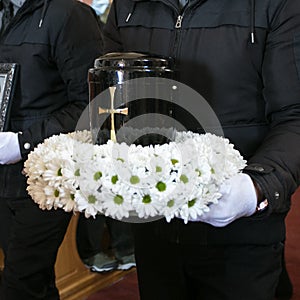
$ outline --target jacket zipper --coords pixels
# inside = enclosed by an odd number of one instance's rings
[[[184,15],[184,11],[181,11],[179,15],[178,14],[177,19],[175,23],[175,37],[173,55],[175,63],[175,68],[179,67],[178,66],[177,58],[178,58],[180,53],[181,37],[181,31],[182,23]],[[180,231],[179,222],[175,223],[175,242],[177,245],[181,243]]]
[[[173,55],[175,62],[175,67],[177,64],[177,58],[179,57],[180,51],[181,41],[182,23],[184,16],[184,11],[181,11],[177,17],[175,24],[175,36],[173,48]]]
[[[183,19],[186,12],[187,11],[189,11],[189,14],[192,14],[195,9],[206,1],[207,0],[201,0],[196,3],[192,5],[187,4],[183,9],[184,10],[178,11],[179,10],[175,7],[175,9],[178,14],[175,24],[175,37],[173,51],[173,56],[175,60],[175,65],[176,63],[176,58],[178,58],[180,53],[181,35],[181,31]],[[174,7],[172,4],[173,8],[174,8]]]
[[[181,28],[182,25],[183,15],[178,15],[177,20],[175,26],[176,30],[177,29]]]

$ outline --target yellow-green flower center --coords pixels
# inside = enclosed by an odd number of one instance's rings
[[[59,168],[57,172],[57,176],[62,176],[62,168]]]
[[[123,197],[120,195],[116,195],[114,198],[114,203],[118,204],[116,205],[121,205],[124,201]]]
[[[96,202],[96,197],[93,195],[89,195],[88,198],[88,203],[91,204],[95,204]]]
[[[198,168],[194,170],[197,172],[199,177],[201,177],[202,173]]]
[[[131,184],[138,184],[140,181],[139,177],[134,175],[135,176],[131,176],[130,181]]]
[[[177,159],[171,159],[172,166],[173,165],[174,165],[179,162]]]
[[[173,207],[175,203],[174,199],[172,199],[168,201],[167,205],[169,208]]]
[[[146,204],[147,204],[151,203],[152,199],[151,201],[151,196],[149,195],[145,195],[143,198],[142,202]]]
[[[94,180],[97,181],[102,177],[102,173],[103,172],[99,171],[95,173],[94,176]]]
[[[162,192],[166,190],[166,184],[165,183],[160,181],[160,183],[159,181],[156,185],[157,190],[158,188],[158,191]]]
[[[113,177],[112,175],[111,182],[114,184],[116,184],[118,180],[118,175],[114,175]]]
[[[180,180],[185,184],[189,182],[187,181],[189,181],[187,176],[183,174],[180,176]]]
[[[191,199],[193,200],[188,201],[188,206],[189,208],[195,205],[196,201],[196,199]]]
[[[54,192],[54,196],[57,197],[59,197],[59,191],[56,189]]]

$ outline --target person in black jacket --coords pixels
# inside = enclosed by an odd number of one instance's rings
[[[54,267],[58,249],[62,241],[72,214],[60,210],[42,211],[28,195],[26,189],[26,178],[22,171],[24,161],[31,150],[46,138],[55,134],[71,132],[75,129],[77,121],[88,102],[87,71],[93,64],[95,58],[102,54],[102,39],[96,16],[90,7],[75,0],[2,0],[0,50],[0,63],[17,63],[18,73],[15,79],[15,89],[12,99],[10,114],[5,121],[6,131],[0,132],[0,243],[5,255],[5,264],[1,285],[0,300],[11,300],[60,299],[55,283]]]
[[[300,143],[300,1],[286,0],[217,1],[207,0],[114,0],[104,32],[104,52],[139,52],[173,58],[177,70],[176,79],[194,89],[205,98],[218,117],[225,137],[229,139],[247,160],[247,166],[242,173],[226,182],[231,187],[220,199],[218,204],[211,205],[209,211],[185,224],[179,217],[168,223],[164,220],[134,225],[136,259],[141,300],[154,299],[172,300],[217,299],[270,300],[274,298],[276,286],[279,279],[285,234],[285,219],[290,207],[290,199],[300,182],[300,155],[298,150]],[[201,126],[181,110],[174,110],[173,117],[180,121],[186,129],[198,131]],[[193,110],[201,110],[201,105],[195,102]],[[184,96],[180,105],[184,108]]]

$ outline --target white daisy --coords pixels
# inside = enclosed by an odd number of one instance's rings
[[[103,208],[105,211],[105,215],[120,220],[124,218],[128,218],[129,217],[129,213],[133,210],[131,203],[131,199],[126,190],[126,186],[124,188],[119,190],[119,193],[115,193],[112,191],[108,189],[104,189],[102,193],[103,197],[106,201],[103,201]]]
[[[139,191],[139,193],[135,195],[134,194],[133,200],[133,204],[132,202],[133,207],[137,213],[139,218],[143,218],[147,219],[147,218],[156,216],[161,214],[161,211],[163,203],[157,195],[151,195],[147,193]]]

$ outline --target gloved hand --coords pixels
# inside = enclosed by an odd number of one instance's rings
[[[255,188],[252,180],[250,176],[244,173],[240,173],[230,179],[225,181],[223,185],[220,188],[220,192],[222,196],[217,204],[213,204],[209,206],[209,211],[204,213],[200,216],[194,221],[200,221],[211,224],[216,227],[223,227],[229,224],[240,217],[249,216],[255,213],[257,205],[257,197]]]
[[[18,133],[10,132],[0,132],[0,164],[12,164],[17,162],[21,160],[21,156],[18,138]]]

